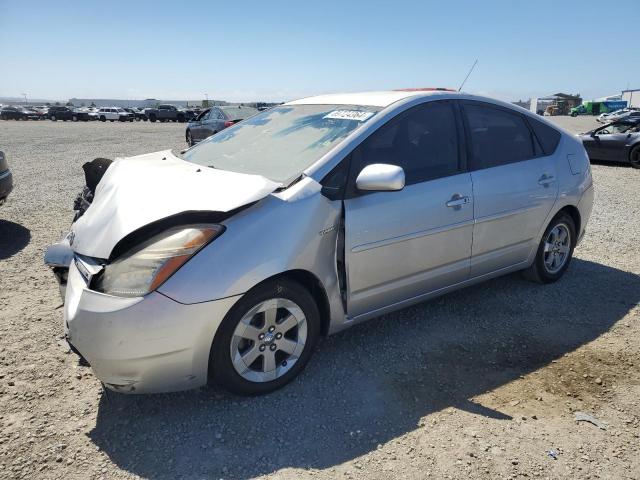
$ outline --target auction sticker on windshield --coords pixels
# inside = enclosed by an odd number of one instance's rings
[[[325,119],[330,119],[353,120],[363,122],[369,118],[374,115],[375,112],[362,111],[352,110],[336,110],[331,112],[323,117]]]

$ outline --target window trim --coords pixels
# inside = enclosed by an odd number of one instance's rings
[[[467,165],[470,172],[493,168],[497,168],[521,162],[528,161],[538,158],[549,156],[545,152],[534,131],[525,115],[517,111],[498,105],[492,103],[475,100],[469,100],[465,99],[458,101],[460,107],[462,120],[464,126],[467,151]],[[484,167],[479,167],[474,157],[472,148],[473,144],[470,126],[468,121],[467,112],[465,109],[465,105],[485,107],[501,111],[521,118],[530,135],[531,144],[533,152],[533,156],[527,159],[513,160],[503,164]]]

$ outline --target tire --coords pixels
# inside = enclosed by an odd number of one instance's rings
[[[303,287],[297,283],[286,279],[276,279],[255,287],[242,297],[226,315],[217,332],[212,345],[209,368],[210,378],[213,382],[236,394],[250,396],[264,394],[279,389],[291,381],[302,371],[312,354],[320,334],[320,318],[318,308],[311,294]],[[275,299],[279,299],[277,308],[267,308],[264,313],[251,314],[251,310],[257,307],[267,305]],[[240,355],[241,349],[245,349],[243,355],[250,355],[255,360],[246,368]],[[275,370],[264,373],[266,358],[272,359]],[[280,349],[285,343],[291,348],[295,346],[294,355],[289,356],[285,351]],[[236,363],[241,365],[245,372],[242,376],[236,368],[232,359],[232,351],[236,356]],[[265,316],[266,312],[273,312],[273,322],[269,328],[269,321]],[[255,341],[244,340],[248,336],[254,336]],[[280,331],[277,326],[286,330],[285,324],[290,325],[287,330]],[[255,380],[262,375],[262,381]],[[253,333],[247,334],[249,328]],[[273,375],[274,379],[266,380]],[[246,375],[254,379],[247,379]]]
[[[152,122],[156,122],[157,118],[156,115],[152,114],[149,116],[149,120]]]
[[[192,135],[190,131],[191,130],[187,130],[186,135],[186,140],[187,144],[189,147],[193,146],[193,142]]]
[[[177,121],[180,123],[184,123],[185,121],[185,117],[183,115],[179,115],[181,116],[178,116]]]
[[[79,121],[78,120],[78,117],[75,115],[72,116],[72,121],[75,122]]]
[[[533,264],[526,270],[523,273],[526,278],[537,283],[546,284],[555,282],[561,278],[569,266],[577,240],[576,229],[573,218],[567,212],[559,212],[549,224],[543,235],[535,256]],[[563,240],[559,245],[557,242],[561,240],[563,233],[569,236],[565,243]],[[550,262],[559,262],[549,266]],[[558,231],[560,234],[558,239]],[[551,247],[552,251],[548,251]]]
[[[571,113],[571,115],[570,113],[571,117],[576,117],[579,115],[576,113]]]
[[[51,115],[50,119],[55,122],[56,120],[57,122],[57,119],[55,115]]]
[[[635,145],[631,150],[629,156],[629,161],[630,163],[633,168],[640,169],[640,145]]]
[[[113,123],[113,122],[116,120],[112,119],[109,121]]]

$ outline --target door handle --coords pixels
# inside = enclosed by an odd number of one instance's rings
[[[547,186],[554,181],[554,175],[544,174],[539,178],[538,183],[538,184],[542,185]]]
[[[448,207],[453,208],[456,210],[458,210],[462,208],[462,206],[469,203],[469,197],[467,196],[462,196],[459,194],[454,194],[451,198],[445,205]]]

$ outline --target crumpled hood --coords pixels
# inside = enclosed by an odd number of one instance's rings
[[[72,247],[75,252],[95,258],[108,258],[114,246],[128,234],[152,222],[186,211],[204,211],[227,212],[263,198],[277,189],[280,185],[261,176],[237,173],[200,166],[175,157],[170,150],[116,160],[108,169],[97,186],[93,202],[82,217],[72,225]]]

